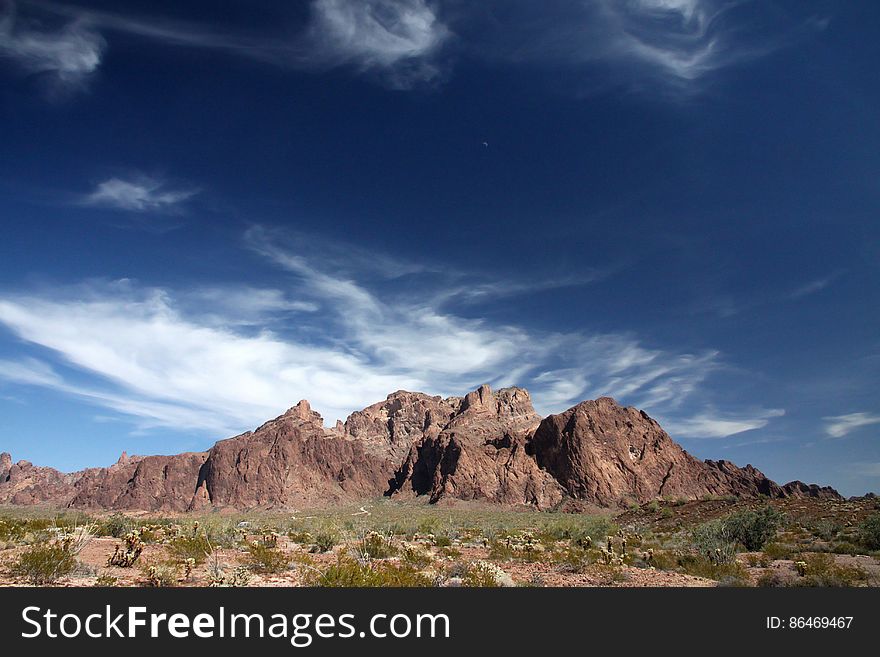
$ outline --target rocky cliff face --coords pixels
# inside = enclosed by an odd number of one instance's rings
[[[308,402],[302,401],[285,414],[265,424],[253,432],[219,442],[210,450],[198,473],[195,494],[190,506],[194,509],[207,505],[241,508],[312,505],[381,496],[387,489],[393,466],[389,458],[390,449],[385,444],[371,445],[369,440],[356,438],[338,430],[324,430],[322,417],[310,410]]]
[[[304,401],[253,431],[216,443],[209,451],[168,456],[123,457],[113,466],[67,474],[21,461],[13,464],[9,454],[0,454],[0,503],[60,505],[80,508],[179,511],[224,507],[240,509],[320,505],[387,495],[403,497],[426,496],[433,502],[456,499],[550,508],[570,499],[606,506],[665,497],[695,499],[707,495],[840,497],[833,489],[793,482],[780,487],[751,466],[740,468],[727,461],[700,461],[681,448],[644,412],[621,406],[609,398],[583,402],[567,411],[542,419],[535,413],[528,392],[517,387],[493,391],[486,385],[462,397],[444,398],[399,391],[351,416],[331,430],[324,427],[322,418]]]
[[[551,415],[542,421],[528,446],[539,466],[553,475],[573,498],[610,506],[628,500],[642,502],[665,497],[693,499],[708,495],[723,495],[754,496],[761,494],[779,496],[781,488],[751,466],[740,468],[726,461],[701,461],[692,456],[675,443],[656,421],[642,411],[618,405],[614,400],[606,397],[593,401],[586,401],[558,415]]]
[[[507,504],[531,504],[544,509],[560,502],[564,496],[563,488],[527,454],[526,447],[531,434],[540,422],[540,417],[534,411],[527,391],[516,388],[503,389],[493,394],[487,385],[457,401],[454,412],[442,430],[429,432],[411,446],[405,462],[398,471],[391,491],[398,494],[429,495],[432,502],[447,498],[488,501]]]

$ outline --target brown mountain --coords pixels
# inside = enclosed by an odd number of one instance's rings
[[[700,461],[686,452],[646,413],[605,398],[581,403],[566,411],[543,419],[535,413],[528,392],[518,387],[494,391],[485,386],[462,397],[444,398],[399,391],[351,416],[331,429],[325,428],[321,417],[304,401],[253,431],[216,443],[209,451],[165,456],[122,456],[115,465],[67,474],[21,461],[13,464],[9,454],[0,454],[0,504],[47,504],[88,509],[120,509],[162,511],[198,510],[210,507],[243,509],[319,505],[387,495],[402,497],[427,496],[432,503],[448,499],[475,500],[548,509],[571,499],[605,506],[668,497],[694,499],[709,495],[840,498],[834,489],[795,482],[780,486],[749,465],[742,469],[727,461]]]

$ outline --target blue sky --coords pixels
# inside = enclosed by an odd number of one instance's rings
[[[110,463],[121,453],[166,453],[196,449],[255,426],[307,397],[329,424],[399,388],[458,395],[482,383],[526,386],[541,413],[559,412],[583,399],[609,395],[645,409],[694,455],[755,464],[776,480],[802,479],[836,486],[849,495],[880,488],[880,270],[880,77],[879,7],[873,2],[670,0],[525,1],[319,0],[297,3],[0,1],[0,450],[63,470]]]

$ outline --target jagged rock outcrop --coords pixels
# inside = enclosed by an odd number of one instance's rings
[[[462,402],[461,398],[455,397],[444,399],[440,397],[404,391],[398,391],[391,394],[383,401],[351,414],[343,424],[337,427],[338,431],[365,441],[374,448],[387,451],[391,459],[400,463],[406,456],[414,444],[425,437],[438,435],[459,410]]]
[[[815,498],[829,500],[842,500],[843,498],[835,489],[829,486],[820,486],[816,484],[807,484],[798,480],[796,480],[786,484],[781,487],[783,496],[800,498],[805,497]]]
[[[308,402],[302,401],[286,413],[251,432],[217,443],[209,452],[198,473],[195,487],[191,493],[190,508],[197,509],[209,502],[212,506],[246,508],[319,504],[380,496],[386,491],[394,467],[388,456],[388,450],[372,449],[368,442],[334,430],[324,430],[322,417],[310,409]]]
[[[400,390],[327,429],[305,400],[255,430],[216,443],[210,450],[166,456],[123,456],[112,466],[67,474],[21,461],[13,464],[10,454],[0,454],[0,504],[48,504],[89,509],[176,511],[228,508],[240,509],[321,505],[388,495],[401,497],[426,496],[433,502],[458,499],[548,508],[573,501],[608,506],[663,497],[694,499],[709,495],[840,498],[835,490],[795,481],[781,487],[750,465],[741,468],[728,461],[700,461],[678,446],[648,414],[606,398],[583,402],[567,411],[542,419],[534,410],[528,392],[520,388],[491,389],[485,385],[463,397],[440,398]]]
[[[647,414],[634,408],[621,406],[613,399],[605,397],[594,401],[585,401],[562,413],[544,418],[528,446],[538,465],[554,476],[571,497],[604,506],[611,506],[628,500],[640,503],[663,497],[694,499],[709,495],[723,495],[754,496],[760,494],[779,496],[781,488],[753,467],[740,468],[727,461],[700,461],[685,451]]]
[[[0,503],[20,505],[49,504],[66,505],[75,493],[74,485],[84,472],[63,473],[53,468],[35,466],[30,462],[23,459],[13,464],[10,454],[4,452],[0,457]]]
[[[517,388],[507,388],[494,393],[486,385],[461,400],[449,422],[438,432],[431,431],[412,447],[394,482],[393,492],[399,494],[429,495],[432,502],[447,498],[486,501],[507,504],[528,504],[543,508],[552,507],[564,498],[564,490],[548,473],[540,469],[526,451],[526,445],[531,434],[540,422],[527,391]]]
[[[125,453],[116,464],[105,469],[87,471],[75,484],[76,493],[67,506],[88,509],[131,509],[155,511],[185,511],[189,509],[195,492],[200,469],[208,454],[203,452],[164,456],[128,457]]]

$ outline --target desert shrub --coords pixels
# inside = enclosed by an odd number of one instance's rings
[[[678,571],[693,576],[716,580],[728,586],[735,585],[747,585],[750,581],[748,574],[744,567],[735,560],[724,562],[717,562],[703,555],[685,554],[678,557]]]
[[[858,539],[860,543],[870,550],[880,550],[880,514],[876,513],[869,516],[859,527]]]
[[[512,548],[506,541],[494,539],[489,542],[489,549],[488,558],[497,561],[507,561],[513,559],[514,555]]]
[[[141,572],[143,577],[143,585],[151,587],[172,587],[177,586],[180,576],[180,568],[178,563],[169,561],[154,563],[156,564],[145,565]]]
[[[341,556],[336,563],[322,571],[313,569],[307,570],[303,582],[308,586],[333,587],[427,587],[435,584],[429,575],[419,572],[413,565],[405,563],[398,564],[386,562],[362,562],[352,558]]]
[[[335,533],[327,531],[321,531],[315,537],[313,551],[322,553],[331,551],[337,544],[339,539]]]
[[[647,504],[645,508],[648,512],[653,513],[659,513],[661,509],[661,505],[657,500],[653,500]]]
[[[678,569],[679,565],[678,556],[672,552],[661,550],[655,550],[650,560],[650,565],[659,570],[673,571]]]
[[[766,557],[771,560],[790,560],[796,551],[790,546],[782,543],[774,543],[767,543],[763,548],[763,552]]]
[[[134,528],[134,522],[122,513],[116,512],[99,524],[98,529],[98,534],[104,536],[110,536],[114,538],[121,538]]]
[[[314,543],[315,537],[310,532],[302,530],[292,530],[288,532],[288,538],[293,542],[302,545],[310,545]]]
[[[761,553],[751,553],[746,556],[747,563],[751,567],[758,567],[767,568],[770,564],[771,559],[765,554]]]
[[[116,586],[118,582],[118,578],[107,573],[102,573],[96,578],[95,587],[112,587]]]
[[[374,559],[383,559],[394,556],[398,554],[398,549],[393,543],[392,537],[383,535],[374,531],[365,534],[357,544],[356,548],[360,556],[367,557]]]
[[[445,546],[438,549],[438,553],[443,557],[449,559],[456,559],[462,556],[462,552],[456,548],[449,546]]]
[[[247,562],[250,569],[255,572],[267,574],[273,574],[282,572],[288,569],[292,558],[276,546],[264,541],[254,541],[248,544],[247,549]]]
[[[665,519],[672,518],[675,514],[672,508],[667,507],[663,507],[660,513],[661,518]]]
[[[426,551],[413,546],[405,546],[402,553],[402,558],[404,562],[418,568],[425,568],[433,562],[432,556]]]
[[[51,522],[45,518],[38,518],[24,519],[10,516],[11,517],[0,518],[0,541],[4,542],[17,543],[25,541],[29,538],[33,539],[37,535],[45,533],[51,526]]]
[[[198,564],[202,564],[211,552],[212,548],[207,536],[202,530],[195,526],[190,534],[182,534],[170,540],[167,545],[167,550],[170,556],[181,562],[192,559]]]
[[[250,572],[246,566],[238,566],[232,569],[221,563],[219,553],[214,550],[209,557],[207,570],[208,582],[208,586],[213,588],[222,587],[243,587],[247,586],[251,578]]]
[[[451,538],[447,535],[436,535],[434,538],[433,543],[435,547],[449,547],[453,544]]]
[[[732,563],[735,559],[736,551],[736,543],[726,522],[716,520],[701,525],[693,530],[691,540],[692,547],[696,552],[716,566]]]
[[[774,509],[769,504],[757,510],[743,510],[730,515],[722,521],[732,540],[741,544],[749,551],[756,551],[762,549],[767,542],[775,536],[784,518],[784,514]]]
[[[461,578],[463,587],[477,587],[481,588],[488,587],[501,587],[498,574],[494,565],[487,562],[478,562],[468,566]]]
[[[801,586],[824,587],[845,587],[856,586],[866,581],[868,576],[865,570],[855,565],[844,565],[838,564],[832,555],[825,553],[811,553],[803,556],[799,569],[802,576],[796,583]]]
[[[835,542],[831,547],[831,552],[838,554],[856,555],[861,551],[858,546],[847,541]]]
[[[585,571],[587,567],[596,562],[601,552],[598,550],[582,548],[574,544],[552,552],[552,560],[561,572],[576,573],[581,573]]]
[[[772,568],[767,568],[762,571],[761,575],[757,578],[756,583],[757,587],[765,587],[772,588],[788,586],[790,585],[790,578],[786,577],[784,573],[778,569]]]
[[[60,578],[73,572],[77,565],[76,556],[69,543],[62,540],[57,540],[46,543],[38,543],[27,548],[10,566],[10,574],[15,577],[22,577],[34,585],[43,585],[52,584]]]
[[[816,537],[826,541],[832,541],[844,527],[840,523],[832,519],[820,519],[813,522],[809,523],[809,529]]]

